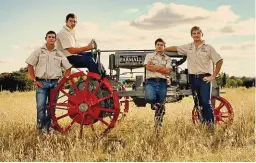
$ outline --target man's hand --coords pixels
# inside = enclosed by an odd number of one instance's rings
[[[153,72],[156,72],[164,68],[164,66],[160,65],[155,65],[150,61],[149,61],[146,66],[146,69]]]
[[[34,86],[43,88],[44,87],[42,83],[38,81],[37,81],[33,82],[33,84]]]
[[[71,69],[67,69],[64,74],[64,78],[65,76],[66,78],[70,76],[71,74]]]
[[[88,50],[92,50],[94,47],[94,45],[92,41],[87,45]]]
[[[148,61],[149,66],[150,65],[154,65],[153,64],[151,61]]]
[[[215,78],[215,76],[211,75],[212,76],[204,77],[203,80],[207,82],[205,83],[208,83],[214,80]]]

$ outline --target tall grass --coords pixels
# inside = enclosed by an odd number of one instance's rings
[[[255,89],[235,88],[237,89],[227,89],[223,95],[233,106],[235,117],[232,126],[226,128],[218,126],[214,135],[210,134],[203,126],[193,124],[191,120],[191,111],[193,104],[192,98],[186,98],[181,101],[183,102],[167,104],[166,114],[164,118],[164,125],[159,137],[156,137],[154,133],[153,112],[148,105],[146,108],[137,108],[132,102],[127,118],[115,127],[108,136],[100,140],[86,132],[90,129],[84,131],[83,139],[79,139],[78,127],[74,126],[68,134],[64,135],[56,132],[47,136],[37,134],[35,127],[36,116],[35,101],[35,92],[22,93],[16,92],[17,93],[0,92],[0,161],[255,161],[255,139],[254,135],[255,123]]]

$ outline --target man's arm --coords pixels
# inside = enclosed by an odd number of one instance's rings
[[[207,82],[207,83],[210,82],[216,78],[216,77],[219,73],[221,69],[223,62],[223,58],[217,53],[215,49],[211,46],[210,49],[210,57],[212,60],[214,64],[215,62],[216,67],[215,70],[211,76],[207,77],[206,76],[203,80]]]
[[[219,73],[221,69],[223,63],[223,59],[219,60],[216,64],[216,67],[214,73],[213,71],[213,76],[216,77]]]
[[[167,52],[177,51],[177,46],[169,46],[171,47],[166,47],[165,50]]]
[[[36,79],[34,69],[32,65],[28,64],[28,74],[30,78],[34,81]]]
[[[61,33],[57,35],[57,39],[59,40],[61,45],[62,45],[63,49],[67,50],[69,53],[74,54],[78,54],[93,49],[93,45],[92,41],[86,46],[80,47],[76,47],[76,43],[75,45],[74,43],[68,34],[64,33]]]
[[[158,70],[159,73],[165,74],[169,74],[171,71],[171,69],[166,67],[161,68],[163,69]]]
[[[72,47],[70,48],[66,48],[67,51],[72,54],[78,54],[83,52],[88,51],[93,49],[93,44],[91,41],[87,46],[76,48]]]
[[[146,69],[153,72],[158,72],[163,74],[167,74],[170,73],[171,69],[161,65],[153,65],[152,62],[149,61],[147,65],[146,64]]]
[[[70,68],[66,70],[64,74],[64,75],[67,79],[68,75],[69,77],[71,73],[71,68]]]
[[[168,52],[178,52],[179,55],[187,55],[188,49],[189,51],[190,44],[183,44],[185,45],[176,46],[172,46],[165,48],[165,51]]]
[[[146,69],[153,72],[156,72],[163,68],[163,66],[159,65],[153,65],[152,62],[149,61],[146,65]]]
[[[41,82],[34,80],[36,79],[34,69],[32,65],[28,64],[28,73],[29,77],[33,80],[33,85],[43,88],[43,84]]]

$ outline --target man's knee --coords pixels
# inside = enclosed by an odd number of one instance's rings
[[[211,101],[209,100],[202,100],[202,106],[205,111],[211,111],[212,109],[211,105]]]
[[[156,99],[151,97],[146,97],[145,95],[145,99],[147,103],[151,104],[155,104],[156,103]]]
[[[145,98],[146,102],[152,104],[156,103],[156,96],[153,95],[156,94],[151,91],[153,90],[146,90],[145,93]]]

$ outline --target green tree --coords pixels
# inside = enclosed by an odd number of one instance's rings
[[[243,81],[240,79],[238,79],[236,80],[237,84],[238,87],[243,86]]]
[[[222,79],[222,83],[223,87],[225,87],[227,83],[227,78],[226,73],[224,73]]]
[[[227,87],[237,87],[237,83],[235,79],[228,79],[227,83]]]

